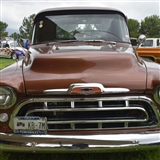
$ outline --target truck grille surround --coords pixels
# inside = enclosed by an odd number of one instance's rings
[[[141,128],[154,127],[159,125],[159,114],[154,103],[148,98],[143,96],[131,96],[129,97],[104,97],[98,98],[100,97],[94,98],[38,98],[28,99],[19,104],[16,108],[13,113],[14,113],[13,118],[10,120],[12,121],[14,117],[24,116],[41,117],[46,117],[47,121],[48,131],[57,131],[80,130],[97,130],[118,129]]]

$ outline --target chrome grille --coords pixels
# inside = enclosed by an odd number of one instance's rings
[[[159,115],[153,102],[149,98],[136,96],[131,97],[114,97],[92,98],[42,98],[28,99],[17,106],[13,113],[13,117],[20,116],[32,116],[47,117],[48,131],[67,130],[91,130],[114,129],[139,128],[152,127],[159,125]]]

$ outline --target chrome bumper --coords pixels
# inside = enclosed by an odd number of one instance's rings
[[[0,147],[2,151],[16,151],[21,152],[19,151],[28,152],[76,152],[103,151],[107,152],[108,151],[128,150],[147,149],[152,149],[156,147],[160,147],[160,132],[146,132],[148,133],[143,133],[123,134],[119,134],[87,135],[26,135],[8,134],[0,133]]]

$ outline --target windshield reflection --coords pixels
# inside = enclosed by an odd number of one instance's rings
[[[34,34],[33,43],[50,42],[56,41],[67,40],[75,40],[79,41],[92,40],[103,40],[107,41],[124,42],[130,42],[129,37],[129,35],[126,23],[124,17],[118,14],[86,14],[78,15],[80,14],[76,15],[56,15],[58,16],[48,15],[39,17],[38,20],[35,25],[35,29]]]

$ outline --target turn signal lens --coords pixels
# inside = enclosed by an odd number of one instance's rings
[[[5,86],[0,86],[0,108],[2,109],[6,109],[10,107],[15,104],[16,100],[16,96],[14,90],[12,88]]]
[[[0,122],[6,122],[8,119],[8,115],[5,113],[1,113],[0,116]]]

